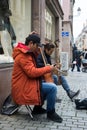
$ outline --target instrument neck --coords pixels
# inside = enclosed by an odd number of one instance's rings
[[[48,63],[45,53],[40,46],[40,50],[42,57],[45,67]]]

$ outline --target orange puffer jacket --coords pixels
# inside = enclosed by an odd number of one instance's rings
[[[14,64],[13,68],[12,77],[12,95],[13,99],[15,102],[16,103],[20,105],[40,105],[41,103],[41,96],[40,92],[41,88],[40,83],[40,77],[47,73],[49,73],[51,71],[51,67],[49,66],[44,67],[42,68],[38,68],[36,67],[35,56],[29,49],[28,47],[21,43],[19,43],[17,47],[14,48],[13,53]]]

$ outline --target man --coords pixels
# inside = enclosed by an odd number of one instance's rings
[[[73,62],[71,71],[73,72],[75,68],[76,65],[77,69],[77,72],[80,72],[81,62],[82,56],[82,52],[79,51],[75,45],[74,43],[73,52]]]
[[[51,72],[55,70],[57,68],[52,65],[49,65],[45,67],[39,68],[37,68],[36,62],[38,47],[40,44],[40,39],[39,35],[35,34],[31,34],[26,38],[25,43],[26,44],[21,43],[17,43],[19,44],[14,48],[13,53],[14,64],[13,68],[12,79],[12,94],[13,100],[16,104],[21,105],[35,105],[34,109],[33,110],[33,114],[38,114],[45,113],[46,111],[46,110],[42,108],[42,106],[44,102],[45,98],[47,101],[47,118],[49,118],[49,119],[60,123],[62,122],[62,118],[55,112],[55,101],[56,97],[57,89],[56,85],[54,83],[50,83],[42,82],[41,78],[42,78],[43,75]]]
[[[70,88],[70,87],[67,82],[64,76],[61,75],[60,77],[62,86],[71,100],[73,101],[73,98],[79,94],[80,90],[76,91],[78,92],[73,92]],[[52,44],[50,43],[48,43],[44,45],[44,52],[46,59],[49,65],[50,64],[51,66],[51,55],[53,52],[55,48],[56,47]],[[38,54],[37,61],[38,67],[44,67],[44,63],[41,53],[39,56]],[[53,74],[54,83],[57,84],[58,84],[58,76]],[[58,68],[58,65],[57,66]],[[59,66],[60,68],[60,65]]]

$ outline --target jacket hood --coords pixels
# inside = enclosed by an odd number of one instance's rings
[[[12,55],[14,60],[16,57],[17,56],[21,53],[25,53],[30,52],[32,51],[23,43],[18,43],[18,44],[13,50],[13,54]]]

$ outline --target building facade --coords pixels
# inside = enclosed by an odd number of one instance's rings
[[[26,37],[31,31],[35,30],[40,34],[41,38],[41,42],[44,43],[47,41],[53,42],[58,39],[61,41],[60,43],[62,43],[62,40],[61,33],[62,29],[63,11],[61,5],[61,1],[55,0],[22,0],[10,0],[10,8],[12,12],[12,16],[10,18],[11,23],[14,29],[14,30],[16,37],[16,44],[19,41],[24,42]],[[5,31],[7,31],[6,28]],[[9,42],[5,43],[8,44],[8,43]],[[9,39],[8,37],[7,39]],[[10,43],[10,40],[9,41]]]
[[[63,1],[62,6],[64,14],[64,18],[62,22],[62,51],[67,53],[68,55],[68,66],[71,62],[72,60],[72,46],[73,32],[73,6],[75,2],[75,0],[66,0],[68,1],[64,0]]]
[[[84,51],[87,49],[87,23],[84,27],[83,25],[83,28],[81,32],[78,36],[75,42],[76,45],[79,50]]]

